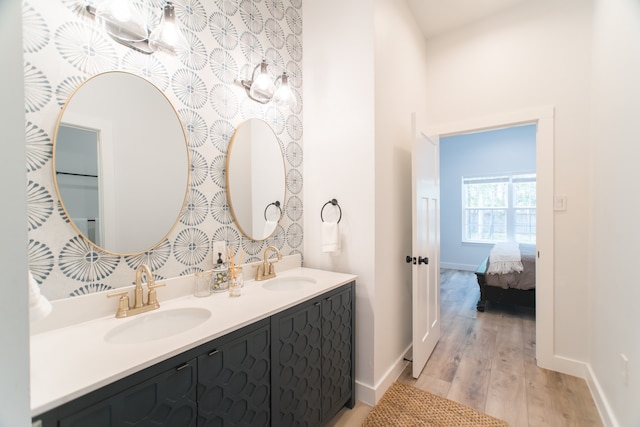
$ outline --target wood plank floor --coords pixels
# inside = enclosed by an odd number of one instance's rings
[[[471,272],[442,269],[441,274],[441,306],[442,336],[420,377],[416,380],[411,377],[411,365],[406,368],[398,380],[403,382],[453,400],[509,422],[511,427],[580,427],[603,426],[585,381],[582,379],[538,368],[535,361],[535,309],[488,303],[485,313],[478,313],[475,308],[479,293],[475,275]],[[344,410],[331,421],[330,426],[360,426],[372,408],[359,401],[353,410]]]

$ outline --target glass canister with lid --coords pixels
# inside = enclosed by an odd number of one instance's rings
[[[212,270],[211,289],[212,292],[223,292],[228,290],[228,268],[226,264],[222,259],[222,253],[219,252],[217,261]]]

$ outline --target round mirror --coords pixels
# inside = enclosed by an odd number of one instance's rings
[[[239,125],[231,139],[228,150],[226,169],[226,176],[227,196],[232,215],[240,231],[247,237],[254,240],[264,240],[273,234],[282,215],[284,207],[285,189],[285,169],[283,153],[277,137],[269,125],[261,119],[249,119]]]
[[[69,98],[61,111],[55,131],[53,153],[55,186],[64,211],[77,231],[95,246],[111,253],[126,255],[141,253],[160,243],[177,221],[185,202],[189,176],[189,157],[185,132],[177,113],[169,101],[159,89],[143,78],[123,72],[109,72],[89,78]]]

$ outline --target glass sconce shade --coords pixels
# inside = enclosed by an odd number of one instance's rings
[[[263,60],[259,65],[254,68],[252,75],[252,80],[242,80],[241,83],[245,89],[249,98],[259,103],[266,104],[272,101],[278,106],[282,107],[287,106],[292,109],[296,106],[297,101],[289,83],[289,78],[286,71],[273,82],[268,73],[266,60]]]
[[[178,28],[175,22],[175,9],[171,1],[166,3],[160,24],[153,30],[149,36],[149,47],[154,51],[160,50],[175,54],[177,50],[186,49],[188,45],[186,40]]]
[[[262,103],[266,103],[270,101],[275,91],[275,86],[268,74],[266,61],[263,61],[254,71],[254,79],[250,85],[249,94],[252,99]],[[258,67],[260,70],[257,76],[255,75]]]
[[[96,7],[95,14],[96,18],[110,35],[116,39],[131,42],[140,42],[146,40],[148,36],[148,29],[145,21],[137,9],[127,0],[105,0]]]
[[[172,1],[167,1],[164,7],[160,25],[151,32],[144,18],[134,5],[132,0],[101,0],[95,7],[92,0],[87,0],[85,8],[115,41],[144,54],[151,54],[159,50],[174,54],[179,50],[188,51],[190,46],[177,26],[175,19],[175,11]]]
[[[285,71],[277,80],[278,84],[273,100],[276,105],[282,107],[287,106],[292,109],[295,107],[297,102],[296,97],[291,88],[289,84],[288,76]]]

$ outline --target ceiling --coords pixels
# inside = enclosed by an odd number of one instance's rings
[[[528,0],[406,0],[410,8],[416,17],[416,19],[426,37],[429,38],[452,29],[457,28],[500,12],[508,8]]]

